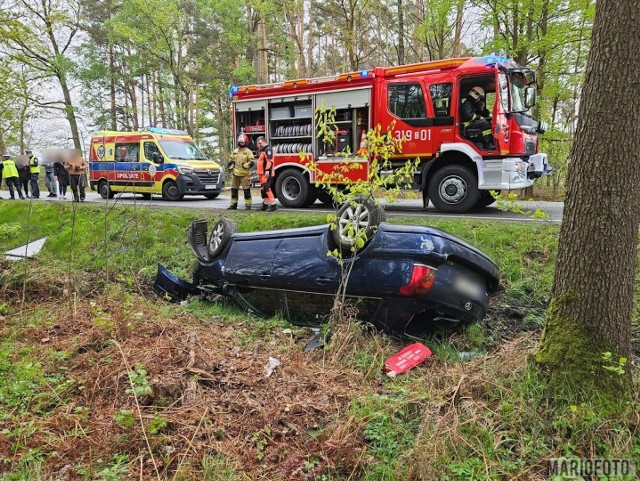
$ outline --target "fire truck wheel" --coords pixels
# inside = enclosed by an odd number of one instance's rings
[[[318,197],[317,191],[318,189],[314,186],[316,185],[310,185],[309,188],[308,194],[302,207],[309,207],[315,203]]]
[[[211,233],[208,245],[208,251],[210,260],[212,260],[219,256],[224,250],[233,234],[237,231],[237,225],[233,220],[222,218],[215,225]]]
[[[450,165],[439,169],[432,177],[429,184],[429,197],[438,211],[446,212],[463,213],[475,207],[480,197],[480,193],[477,187],[477,179],[469,167],[459,165]]]
[[[165,199],[173,201],[178,201],[183,198],[183,194],[181,194],[176,182],[172,180],[167,180],[163,186],[162,190],[162,194]]]
[[[384,222],[386,216],[383,208],[375,204],[375,201],[371,198],[358,197],[351,201],[346,202],[338,211],[336,228],[331,231],[335,243],[343,252],[343,254],[352,252],[353,247],[358,248],[359,240],[366,242],[371,239],[380,223]],[[359,248],[364,247],[361,244]]]
[[[219,193],[214,193],[216,194],[204,194],[205,198],[211,200],[216,199],[219,195]]]
[[[497,200],[492,196],[490,191],[481,191],[480,197],[477,203],[476,204],[475,208],[483,208],[488,206],[492,204]]]
[[[115,194],[111,190],[107,181],[103,179],[99,182],[98,187],[98,191],[103,199],[109,199],[113,198]]]
[[[334,208],[337,207],[336,203],[335,203],[333,198],[329,192],[323,188],[317,188],[317,196],[319,201],[324,205],[328,207]]]
[[[276,177],[276,191],[279,202],[285,207],[295,208],[302,207],[308,198],[310,187],[309,182],[303,173],[299,170],[290,168],[285,170]]]

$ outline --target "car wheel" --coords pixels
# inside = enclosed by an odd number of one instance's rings
[[[176,182],[172,180],[167,180],[163,186],[162,190],[162,194],[165,199],[173,201],[178,201],[183,198],[183,194],[181,194],[178,186]]]
[[[216,194],[206,194],[203,196],[207,199],[211,200],[216,199],[220,194],[218,193],[214,193]]]
[[[286,169],[276,177],[276,187],[277,197],[279,201],[284,207],[297,208],[303,206],[308,197],[310,185],[306,177],[300,170],[294,169]]]
[[[446,212],[463,213],[475,207],[480,195],[477,185],[477,179],[469,167],[458,165],[452,165],[441,168],[433,176],[429,184],[429,197],[436,208],[440,211]]]
[[[231,237],[237,230],[237,226],[235,222],[229,219],[223,218],[215,224],[211,234],[208,245],[208,252],[211,260],[220,255],[228,244]]]
[[[336,228],[332,230],[333,239],[340,249],[344,251],[353,251],[352,248],[357,247],[357,240],[362,239],[365,243],[370,240],[379,224],[385,220],[385,214],[383,209],[379,206],[377,206],[372,198],[357,198],[352,201],[347,202],[338,210],[337,217]]]
[[[488,206],[492,204],[496,201],[496,198],[491,195],[491,191],[481,191],[480,197],[477,202],[475,207],[478,208],[483,208]]]
[[[103,199],[110,199],[114,197],[114,192],[112,192],[107,181],[103,179],[99,182],[98,186],[98,190],[100,194]]]
[[[142,193],[141,195],[144,200],[150,200],[152,196],[152,194],[150,193]]]

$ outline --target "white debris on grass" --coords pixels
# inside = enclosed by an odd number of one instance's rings
[[[48,237],[44,237],[39,239],[32,241],[27,244],[14,249],[10,250],[5,253],[5,259],[15,261],[27,258],[27,259],[35,257],[39,253],[43,246],[47,238]]]
[[[265,377],[270,377],[277,367],[280,366],[280,362],[277,358],[271,357],[269,357],[268,363],[265,367]]]

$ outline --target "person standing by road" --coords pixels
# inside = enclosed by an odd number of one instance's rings
[[[70,183],[70,179],[68,171],[65,168],[61,160],[63,159],[58,159],[53,165],[54,170],[54,174],[58,184],[60,198],[65,199],[66,197],[67,188]]]
[[[257,173],[260,179],[261,187],[261,196],[263,200],[262,211],[273,211],[277,210],[276,202],[273,193],[274,166],[273,159],[273,151],[264,136],[260,136],[256,141],[257,146],[260,152],[257,163]]]
[[[48,197],[57,197],[57,185],[56,178],[54,170],[54,161],[50,161],[45,164],[45,184],[49,192]]]
[[[14,191],[14,187],[16,189],[20,199],[26,198],[23,196],[20,184],[18,170],[15,163],[11,158],[9,154],[4,154],[3,157],[2,167],[3,165],[2,174],[6,184],[9,189],[11,199],[15,199]]]
[[[24,151],[28,158],[28,164],[30,175],[29,179],[30,183],[31,194],[32,198],[39,198],[40,192],[38,183],[38,179],[40,170],[39,162],[37,158],[33,155],[33,151],[29,149]]]
[[[73,202],[84,202],[86,194],[85,189],[86,185],[85,180],[85,172],[88,166],[87,162],[79,155],[75,158],[69,159],[64,162],[64,168],[69,172],[70,183],[74,198]]]
[[[233,173],[231,183],[231,203],[228,210],[236,210],[238,205],[239,187],[242,187],[244,192],[245,206],[246,210],[251,210],[252,204],[250,185],[250,178],[249,171],[254,164],[254,157],[252,151],[247,146],[249,139],[247,135],[243,133],[238,136],[238,147],[232,153],[232,159],[227,165],[228,169],[233,169]]]
[[[26,198],[30,198],[29,191],[30,170],[28,164],[22,164],[17,166],[18,171],[19,175],[19,182],[21,186],[24,190],[24,195]]]

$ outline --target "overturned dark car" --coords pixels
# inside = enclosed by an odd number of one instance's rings
[[[280,313],[292,323],[318,326],[327,318],[345,268],[350,270],[346,292],[347,298],[358,310],[357,318],[370,323],[383,330],[399,333],[426,329],[433,321],[470,322],[481,320],[487,310],[488,295],[496,291],[499,285],[499,272],[494,262],[478,249],[454,236],[433,228],[385,223],[383,211],[369,199],[343,206],[338,213],[336,229],[326,225],[264,232],[236,233],[235,222],[224,218],[216,223],[209,236],[206,221],[194,221],[188,231],[189,243],[197,258],[193,284],[179,279],[160,265],[155,287],[156,291],[178,300],[191,294],[216,293],[231,297],[241,306],[259,315],[270,316]],[[366,245],[351,255],[354,242],[353,226],[366,234]],[[342,261],[327,253],[337,248],[345,252]]]

